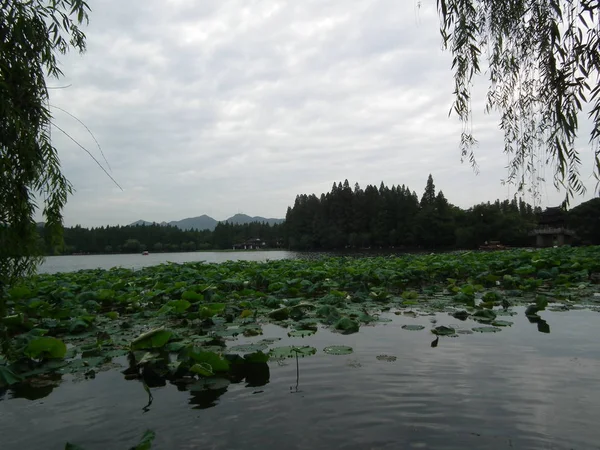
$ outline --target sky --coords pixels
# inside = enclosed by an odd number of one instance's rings
[[[459,143],[462,126],[455,115],[447,115],[452,104],[453,80],[450,52],[443,51],[435,0],[305,0],[301,2],[266,0],[106,0],[91,3],[90,24],[86,27],[87,53],[61,56],[62,79],[48,80],[54,123],[92,153],[124,190],[119,189],[86,152],[56,128],[51,133],[65,173],[75,188],[64,211],[66,226],[124,225],[139,219],[162,222],[207,214],[220,221],[237,213],[282,218],[297,195],[328,192],[334,182],[348,180],[351,185],[406,185],[421,195],[429,173],[450,202],[464,208],[480,202],[512,198],[516,187],[502,184],[508,162],[496,116],[483,114],[487,82],[483,77],[474,84],[474,132],[479,141],[476,154],[480,172],[476,176],[468,162],[461,163]],[[581,140],[582,176],[589,192],[574,204],[592,198],[597,183],[591,176],[593,156],[585,138]],[[541,188],[540,206],[555,206],[565,197],[549,183]],[[107,164],[86,126],[102,148]],[[540,174],[551,180],[551,168]]]

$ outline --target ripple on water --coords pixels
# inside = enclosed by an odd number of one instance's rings
[[[254,449],[275,448],[320,450],[325,449],[493,449],[516,448],[541,449],[598,448],[595,419],[600,416],[600,398],[597,375],[600,371],[600,354],[594,332],[600,323],[600,315],[548,313],[546,318],[552,325],[552,334],[542,334],[518,315],[512,328],[490,336],[479,334],[440,339],[437,348],[429,346],[433,337],[428,330],[406,332],[400,325],[420,321],[399,316],[391,324],[363,328],[358,335],[345,336],[322,330],[310,337],[296,340],[286,337],[286,331],[265,325],[265,336],[276,335],[284,338],[278,345],[314,345],[320,352],[307,358],[286,360],[282,365],[271,363],[268,385],[246,388],[244,383],[233,385],[201,406],[188,392],[181,392],[171,385],[153,390],[154,401],[147,413],[142,410],[148,399],[139,381],[125,381],[118,371],[99,373],[95,380],[77,383],[65,382],[44,399],[33,401],[4,397],[0,404],[2,450],[29,448],[64,448],[65,441],[75,442],[88,449],[125,448],[134,444],[148,427],[157,431],[155,448]],[[328,345],[350,345],[354,351],[351,355],[324,355],[321,349]],[[376,360],[378,354],[397,356],[393,362]],[[561,320],[565,327],[580,327],[578,333],[561,329]],[[437,315],[438,324],[451,323],[444,315]]]

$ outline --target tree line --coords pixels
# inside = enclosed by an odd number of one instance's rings
[[[231,249],[233,245],[257,238],[265,242],[265,246],[269,248],[275,248],[282,245],[280,224],[272,225],[256,222],[245,224],[226,223],[218,223],[214,231],[206,230],[183,230],[175,226],[154,224],[149,225],[105,226],[89,228],[77,226],[64,229],[64,245],[59,248],[53,247],[44,234],[44,228],[40,226],[40,235],[47,255],[58,254],[89,253],[137,253],[145,251],[154,252],[179,252],[218,249]]]
[[[314,195],[297,195],[293,207],[288,208],[285,221],[286,241],[290,248],[299,250],[316,249],[328,250],[346,248],[394,248],[417,249],[476,248],[490,241],[497,241],[508,246],[530,246],[533,242],[528,233],[536,227],[541,210],[519,199],[482,203],[465,210],[449,203],[442,191],[436,192],[433,176],[429,175],[422,197],[404,185],[388,187],[382,183],[378,188],[370,184],[364,190],[356,183],[352,189],[348,181],[333,184],[331,191],[318,197]],[[565,215],[565,223],[574,228],[580,236],[580,243],[600,243],[600,218],[600,199],[594,199],[575,208]]]
[[[285,223],[273,225],[255,222],[247,224],[219,223],[214,230],[183,230],[171,225],[137,225],[88,228],[77,226],[64,229],[64,246],[58,249],[52,245],[50,240],[44,242],[46,254],[99,253],[177,252],[219,249],[230,249],[237,245],[257,238],[264,242],[266,248],[288,248],[294,250],[385,249],[428,249],[475,248],[491,241],[497,241],[504,245],[517,247],[533,245],[533,239],[528,233],[537,226],[541,210],[519,199],[481,203],[465,210],[451,204],[441,191],[437,192],[431,174],[421,197],[404,185],[388,187],[381,183],[379,188],[369,184],[364,190],[356,183],[352,189],[347,180],[333,184],[330,192],[320,195],[298,195],[293,206],[288,208]],[[579,244],[600,244],[600,198],[595,198],[564,213],[565,224],[576,231]],[[44,241],[44,231],[42,227],[41,236]]]

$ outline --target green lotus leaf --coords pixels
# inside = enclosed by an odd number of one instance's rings
[[[225,378],[203,378],[192,384],[189,387],[190,392],[200,392],[208,390],[217,390],[226,389],[230,385],[230,381]]]
[[[360,327],[359,323],[347,317],[342,317],[334,324],[334,328],[344,333],[345,334],[349,334],[358,332]]]
[[[316,348],[309,346],[284,346],[272,348],[269,352],[269,356],[273,359],[280,359],[289,358],[310,356],[316,354]]]
[[[266,363],[270,359],[270,355],[268,353],[266,354],[261,351],[256,351],[256,352],[244,355],[244,361],[248,363]]]
[[[131,342],[131,349],[134,350],[151,349],[160,348],[164,347],[171,337],[173,333],[169,330],[165,329],[164,327],[160,327],[149,331],[140,335]]]
[[[213,370],[211,365],[207,363],[196,363],[189,368],[190,372],[203,376],[213,376],[214,374]]]
[[[288,332],[288,336],[291,337],[299,337],[301,338],[315,334],[315,330],[295,330]]]
[[[475,327],[471,329],[476,332],[487,333],[493,333],[501,331],[501,328],[493,326],[486,326],[482,327]]]
[[[214,352],[202,351],[196,348],[191,348],[188,354],[189,358],[196,363],[204,364],[208,364],[211,368],[213,372],[225,372],[229,370],[230,366],[227,360],[226,360],[220,355]]]
[[[248,353],[248,354],[260,351],[267,350],[267,344],[258,342],[260,343],[240,345],[232,346],[227,349],[234,352],[238,352],[243,354]]]
[[[36,359],[43,358],[53,358],[60,359],[64,358],[67,351],[65,343],[57,338],[52,337],[42,336],[30,340],[26,347],[24,352],[26,356]]]
[[[441,336],[450,336],[456,334],[456,332],[454,328],[445,326],[437,326],[430,331],[435,334]]]
[[[421,330],[425,328],[423,325],[408,325],[408,324],[402,326],[402,329],[416,331]]]
[[[353,351],[352,347],[340,345],[336,346],[329,346],[324,348],[323,351],[324,353],[332,355],[347,355],[353,353]]]

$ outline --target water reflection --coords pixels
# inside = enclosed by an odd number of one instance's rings
[[[546,320],[526,317],[519,308],[513,324],[497,333],[460,334],[455,338],[434,337],[428,328],[418,331],[403,330],[401,325],[418,323],[428,327],[430,317],[394,316],[392,323],[362,328],[358,335],[341,335],[321,329],[313,336],[295,339],[287,337],[287,330],[265,324],[264,335],[284,338],[275,345],[309,344],[319,349],[316,355],[302,359],[300,368],[292,358],[281,365],[273,362],[237,368],[226,377],[214,377],[213,382],[194,386],[198,379],[144,378],[163,387],[151,388],[154,401],[145,414],[140,410],[147,400],[139,379],[129,383],[119,371],[98,373],[95,380],[73,383],[68,379],[42,402],[30,402],[14,396],[17,386],[4,396],[0,391],[0,438],[2,450],[19,450],[23,448],[63,448],[67,439],[86,448],[124,448],[148,427],[156,431],[155,448],[193,449],[209,443],[215,450],[275,448],[304,449],[426,448],[454,450],[468,448],[515,448],[542,449],[597,448],[594,419],[600,415],[600,402],[597,375],[600,370],[600,352],[596,337],[600,315],[589,311],[562,313],[546,312],[543,316],[553,324],[552,334],[541,335],[536,327],[549,328]],[[350,356],[325,355],[320,349],[330,345],[349,345],[355,350]],[[440,325],[452,326],[457,321],[446,313],[434,317]],[[291,388],[302,378],[301,395],[288,395]],[[479,325],[471,320],[458,324],[457,331]],[[396,355],[395,361],[376,359],[380,354]]]
[[[550,332],[550,326],[547,322],[547,321],[543,319],[538,315],[537,314],[533,315],[529,314],[531,315],[526,315],[527,318],[530,323],[535,323],[539,332],[549,334]]]
[[[19,383],[11,386],[11,398],[19,398],[29,400],[38,400],[49,396],[60,384],[62,380],[62,375],[58,374],[47,374],[30,380],[26,383]]]

